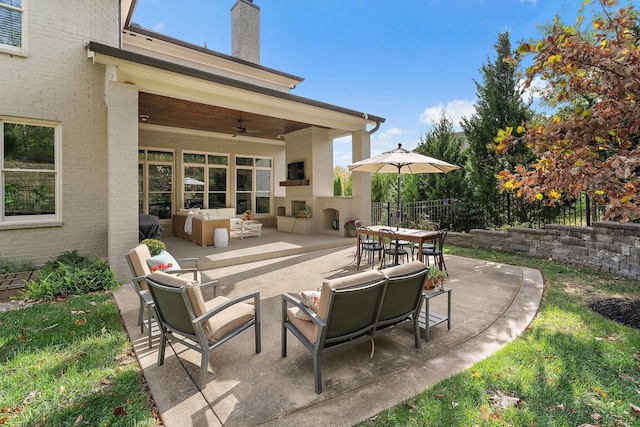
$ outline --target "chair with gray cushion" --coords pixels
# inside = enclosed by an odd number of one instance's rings
[[[255,292],[231,299],[220,296],[205,303],[198,282],[182,277],[157,271],[144,278],[154,302],[154,308],[161,331],[161,335],[158,358],[158,365],[163,365],[167,340],[175,340],[201,354],[199,389],[205,389],[207,382],[210,351],[230,340],[249,328],[254,327],[256,354],[261,352],[260,293]]]

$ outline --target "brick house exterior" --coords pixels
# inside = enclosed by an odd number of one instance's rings
[[[226,187],[220,196],[227,207],[237,207],[241,160],[252,159],[269,165],[265,175],[270,183],[260,219],[267,225],[277,226],[278,220],[293,216],[294,202],[304,201],[314,212],[308,231],[316,233],[343,233],[342,224],[353,217],[369,218],[369,174],[353,174],[353,198],[333,198],[333,139],[351,135],[353,162],[370,156],[370,135],[384,122],[384,118],[304,98],[289,93],[303,79],[259,65],[259,7],[248,0],[238,0],[232,9],[234,56],[223,55],[140,28],[131,22],[136,0],[20,0],[13,14],[22,18],[22,41],[17,47],[0,43],[0,121],[50,126],[56,130],[56,214],[28,218],[4,215],[0,219],[0,256],[28,258],[39,264],[65,251],[77,249],[80,255],[97,255],[107,260],[120,280],[129,276],[123,254],[138,242],[138,212],[151,213],[152,178],[148,177],[144,159],[165,152],[172,160],[162,167],[171,174],[171,190],[166,196],[161,222],[166,233],[171,233],[171,215],[186,204],[185,163],[192,158],[226,159]],[[304,161],[306,182],[293,186],[287,179],[287,163]],[[237,133],[244,123],[262,132],[257,135]],[[340,230],[332,230],[329,223],[339,214]],[[3,169],[3,176],[13,172]]]

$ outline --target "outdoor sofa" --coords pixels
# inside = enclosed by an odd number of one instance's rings
[[[227,239],[230,239],[231,220],[235,218],[235,208],[221,208],[217,209],[204,209],[190,210],[186,209],[175,213],[172,218],[172,224],[173,234],[182,238],[193,242],[202,246],[210,246],[214,244],[214,230],[217,228],[225,228],[227,231]]]
[[[421,347],[418,318],[423,298],[422,293],[428,269],[419,260],[381,270],[373,270],[339,278],[323,281],[319,297],[313,297],[313,291],[302,291],[296,296],[289,294],[282,294],[282,321],[281,356],[287,357],[287,331],[291,332],[313,355],[316,394],[322,393],[322,385],[320,359],[323,354],[373,339],[381,333],[388,331],[405,322],[412,322],[416,349]]]

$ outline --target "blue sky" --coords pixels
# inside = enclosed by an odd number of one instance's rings
[[[583,0],[253,0],[261,10],[261,65],[305,78],[291,93],[301,96],[383,117],[387,120],[371,138],[371,156],[395,148],[399,142],[406,148],[413,149],[430,129],[432,121],[438,120],[444,108],[458,130],[460,117],[472,116],[476,93],[474,79],[480,80],[479,68],[495,57],[494,45],[500,32],[510,30],[512,46],[516,47],[519,41],[540,36],[537,26],[551,21],[555,15],[560,15],[566,23],[573,23]],[[237,0],[139,0],[133,20],[142,26],[185,41],[227,54],[231,51],[230,10]],[[352,163],[350,141],[342,139],[334,143],[334,165],[345,166]]]

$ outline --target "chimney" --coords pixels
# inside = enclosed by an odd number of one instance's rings
[[[231,28],[232,34],[232,56],[244,60],[258,64],[260,63],[260,8],[253,4],[253,0],[238,0],[231,10],[232,18]]]

